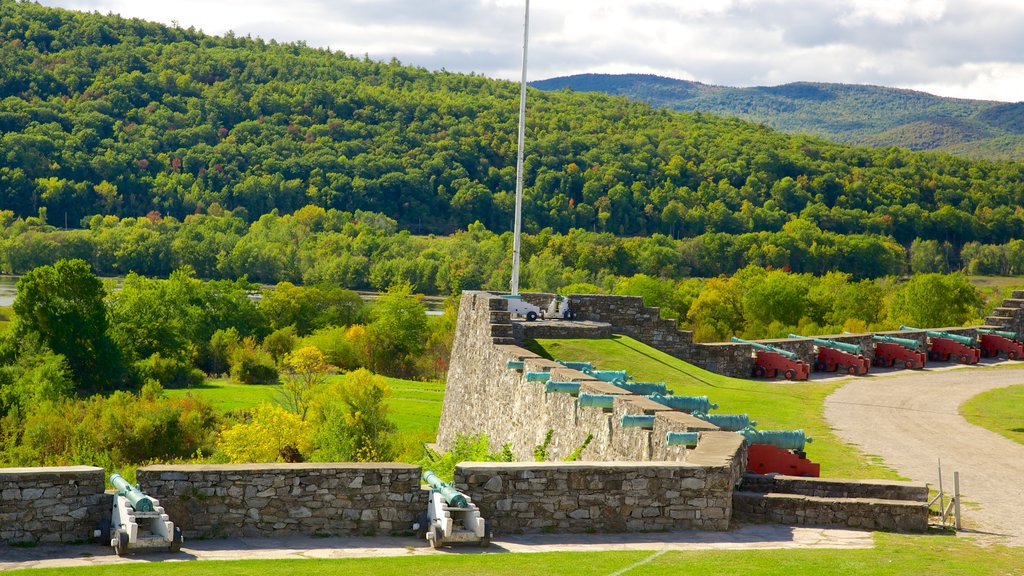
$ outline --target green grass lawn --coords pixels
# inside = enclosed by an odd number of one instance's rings
[[[961,406],[960,412],[968,422],[995,432],[1020,444],[1024,444],[1024,384],[990,390],[975,397]]]
[[[444,391],[444,384],[439,382],[426,382],[389,378],[385,378],[391,390],[391,396],[388,403],[391,417],[397,426],[401,434],[407,434],[424,441],[433,441],[439,422]],[[208,379],[200,386],[189,389],[170,389],[166,391],[169,397],[183,397],[188,394],[193,394],[203,398],[212,403],[214,407],[224,412],[253,407],[263,402],[274,402],[280,397],[277,386],[236,384],[226,379]],[[330,378],[340,378],[343,376],[333,376]]]
[[[840,440],[832,433],[823,416],[824,398],[840,385],[836,382],[827,383],[747,380],[727,377],[706,371],[625,336],[615,336],[609,339],[535,340],[526,344],[532,350],[552,359],[593,362],[599,369],[626,370],[638,381],[663,381],[678,395],[705,395],[720,406],[716,413],[745,413],[758,422],[758,429],[802,429],[814,439],[806,448],[808,458],[821,464],[822,475],[829,477],[901,479],[892,470],[873,462],[872,458]]]
[[[448,554],[396,557],[330,560],[264,560],[137,563],[97,567],[46,569],[14,572],[41,576],[52,575],[92,576],[227,576],[257,574],[287,574],[295,576],[443,574],[447,576],[550,574],[571,574],[575,576],[602,576],[621,573],[631,576],[676,576],[681,574],[730,575],[755,576],[759,575],[816,576],[841,573],[847,576],[876,575],[1024,575],[1024,548],[978,546],[969,539],[945,535],[909,536],[877,533],[875,548],[856,550],[789,550],[697,551],[659,553],[641,551],[508,554],[453,550]]]

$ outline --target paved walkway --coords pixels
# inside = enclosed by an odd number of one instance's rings
[[[938,463],[941,458],[945,490],[952,492],[952,473],[959,470],[965,527],[1006,544],[1024,547],[1024,446],[985,429],[969,424],[959,413],[959,407],[970,398],[988,390],[1024,383],[1024,364],[1018,362],[1010,366],[979,366],[969,368],[907,371],[879,376],[852,379],[825,400],[825,416],[837,435],[871,455],[876,455],[901,475],[938,486]]]
[[[874,544],[871,533],[861,531],[764,525],[750,525],[727,532],[690,532],[639,534],[526,535],[503,537],[487,548],[473,547],[430,548],[423,539],[385,537],[363,538],[256,538],[186,541],[181,553],[145,549],[122,557],[116,556],[111,548],[98,545],[43,545],[28,549],[0,547],[0,570],[27,568],[52,568],[198,560],[337,558],[428,555],[649,550],[654,551],[698,550],[807,549],[854,549],[871,548]]]

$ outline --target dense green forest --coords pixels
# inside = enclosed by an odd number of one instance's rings
[[[915,150],[942,151],[975,158],[1024,160],[1024,104],[950,98],[909,90],[877,86],[800,82],[781,85],[740,88],[708,85],[697,82],[640,74],[582,74],[536,81],[530,85],[545,90],[570,90],[621,95],[637,101],[685,112],[702,112],[753,121],[784,132],[817,135],[837,142],[873,146],[897,146]]]
[[[249,224],[276,208],[283,215],[308,204],[346,212],[365,211],[383,214],[414,234],[447,234],[478,221],[491,231],[511,227],[517,86],[477,76],[428,71],[391,62],[377,62],[320,49],[231,36],[213,38],[196,31],[4,0],[0,2],[0,205],[18,217],[37,216],[44,207],[50,224],[80,228],[93,214],[139,217],[155,212],[181,221],[190,214],[229,209]],[[972,161],[953,156],[841,145],[805,136],[790,136],[750,123],[702,114],[680,114],[602,95],[530,91],[524,220],[527,231],[582,229],[624,236],[662,234],[673,239],[709,233],[776,233],[795,218],[835,233],[889,236],[907,247],[915,239],[950,242],[956,250],[969,241],[1002,245],[1024,233],[1022,164]]]

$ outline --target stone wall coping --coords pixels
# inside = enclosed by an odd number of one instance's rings
[[[581,371],[569,368],[562,366],[564,367],[553,369],[551,371],[553,380],[560,381],[572,381],[576,382],[593,380],[593,377],[582,372]]]
[[[726,342],[704,342],[700,343],[694,343],[698,346],[715,347],[728,347],[745,346],[749,348],[752,346],[748,343]]]
[[[734,491],[734,497],[747,498],[779,500],[794,500],[825,504],[830,504],[839,502],[850,503],[870,504],[902,507],[911,508],[928,508],[928,502],[866,498],[848,498],[820,497],[805,495],[782,493],[764,493],[740,491]]]
[[[333,470],[396,470],[405,471],[420,470],[421,466],[395,462],[327,462],[325,463],[279,463],[245,464],[191,465],[153,465],[139,468],[137,472],[179,472],[183,473],[200,472],[222,472],[226,473],[241,472],[275,471],[284,472],[316,471]]]
[[[553,470],[578,471],[634,471],[674,469],[706,469],[708,466],[698,465],[691,462],[667,461],[598,461],[593,462],[463,462],[456,465],[456,469],[466,472],[480,473],[510,471]]]
[[[689,413],[678,411],[667,411],[663,412],[659,412],[655,415],[657,420],[667,420],[671,425],[684,427],[689,431],[720,431],[719,427],[711,423],[696,417]]]
[[[696,448],[687,452],[687,462],[696,465],[713,467],[730,465],[742,447],[745,440],[743,436],[733,432],[701,432],[700,438]]]
[[[905,481],[873,479],[832,478],[824,477],[800,477],[777,474],[768,474],[762,475],[747,473],[743,476],[755,478],[761,476],[765,476],[774,480],[815,484],[852,485],[891,486],[917,488],[923,488],[927,489],[928,484],[924,482],[914,481]]]
[[[583,392],[595,394],[622,395],[629,395],[632,393],[610,383],[598,380],[592,380],[588,379],[580,382],[580,391]]]
[[[673,409],[660,403],[654,401],[644,396],[630,395],[621,395],[613,400],[617,403],[620,402],[628,403],[630,408],[641,410],[645,414],[649,415],[667,411],[672,411]]]
[[[539,355],[522,347],[515,345],[503,344],[505,345],[495,345],[494,348],[499,351],[509,355],[513,357],[517,360],[534,359],[542,358]]]
[[[43,476],[55,476],[69,474],[95,473],[97,472],[105,476],[105,469],[93,466],[77,465],[75,466],[53,467],[33,467],[11,468],[0,468],[0,478],[7,476],[22,476],[26,475]]]

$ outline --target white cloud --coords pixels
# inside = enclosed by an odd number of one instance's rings
[[[1015,0],[617,0],[531,1],[530,79],[586,72],[643,72],[698,80],[706,83],[741,86],[807,81],[877,84],[926,90],[943,95],[1013,101],[1024,101],[1024,4]],[[518,79],[523,17],[523,0],[323,0],[165,0],[159,3],[122,0],[41,0],[46,4],[82,10],[94,10],[201,28],[211,35],[232,31],[285,41],[304,40],[309,44],[382,59],[399,58],[402,62],[428,68],[481,73],[506,79]]]

